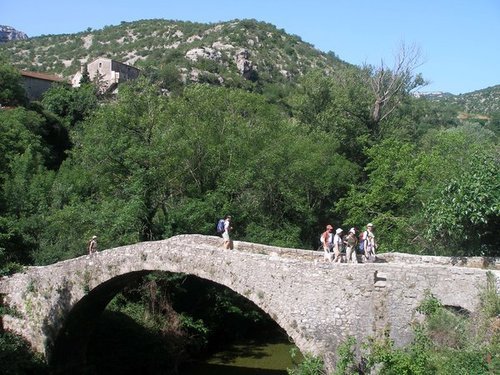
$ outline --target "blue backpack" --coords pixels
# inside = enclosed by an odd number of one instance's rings
[[[216,230],[217,234],[221,235],[224,232],[225,228],[225,220],[223,219],[219,219],[216,225]]]

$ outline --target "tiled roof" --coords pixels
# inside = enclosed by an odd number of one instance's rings
[[[65,80],[60,77],[55,75],[46,74],[37,72],[25,71],[21,71],[21,75],[27,77],[35,78],[43,80],[51,81],[62,82]]]

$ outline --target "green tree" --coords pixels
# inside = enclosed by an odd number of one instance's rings
[[[60,189],[67,190],[66,184],[71,184],[74,177],[71,170],[78,171],[82,184],[83,196],[68,196],[66,200],[74,200],[76,205],[82,204],[88,208],[84,211],[90,213],[85,222],[94,222],[94,231],[104,227],[109,236],[103,238],[115,238],[118,244],[123,241],[134,242],[140,239],[152,239],[154,235],[151,221],[166,196],[165,169],[168,165],[168,158],[164,157],[168,147],[161,132],[166,123],[161,118],[164,99],[151,87],[144,82],[139,82],[136,86],[122,87],[118,102],[101,107],[92,118],[87,120],[81,130],[75,133],[74,141],[77,145],[73,151],[71,158],[65,168],[66,173],[60,181]],[[118,215],[114,223],[108,222],[113,212]],[[119,220],[120,212],[124,214],[123,220]],[[123,228],[119,223],[126,224]],[[114,233],[115,228],[120,234]]]
[[[10,106],[25,105],[27,101],[24,88],[22,84],[22,78],[20,72],[12,66],[1,60],[0,61],[0,106]]]
[[[413,222],[414,215],[419,206],[418,195],[419,188],[425,175],[419,166],[418,149],[411,143],[394,139],[387,139],[367,150],[370,160],[365,169],[368,176],[367,181],[360,185],[354,185],[347,196],[340,199],[336,208],[338,212],[346,214],[345,222],[349,225],[372,222],[374,223],[380,236],[379,244],[382,250],[408,251],[411,244],[417,242],[420,235]]]
[[[500,224],[500,174],[498,169],[499,157],[490,154],[478,153],[469,161],[468,168],[458,176],[451,179],[445,186],[440,194],[426,205],[425,216],[429,222],[428,237],[453,251],[452,255],[497,255],[500,242],[497,233],[497,229]]]
[[[418,142],[387,138],[376,144],[367,151],[370,160],[366,166],[367,180],[358,186],[354,186],[346,197],[341,199],[337,207],[338,212],[347,214],[346,221],[349,225],[371,221],[377,225],[382,249],[396,251],[423,252],[443,255],[454,254],[485,254],[484,246],[491,248],[496,240],[489,234],[496,221],[496,175],[489,172],[484,174],[490,179],[481,180],[481,198],[489,208],[480,208],[470,195],[462,196],[472,207],[462,207],[462,213],[451,214],[451,208],[446,209],[440,204],[445,193],[456,199],[450,191],[457,188],[449,186],[451,181],[461,181],[454,183],[472,191],[478,191],[468,181],[474,181],[474,175],[484,168],[491,168],[482,155],[489,155],[494,160],[498,160],[498,153],[494,133],[477,125],[470,125],[461,127],[428,131]],[[452,240],[437,228],[454,228],[457,221],[462,223],[463,229],[470,228],[474,235],[465,233],[469,240],[463,241],[458,237],[458,232],[453,231],[455,240]],[[457,249],[458,241],[462,241],[460,246],[468,245],[466,249]],[[473,217],[479,214],[480,220]],[[443,223],[450,219],[449,225]],[[471,211],[473,205],[476,211]],[[460,210],[455,204],[455,209]]]
[[[187,178],[186,186],[192,186],[187,194],[204,194],[210,199],[218,199],[222,202],[215,206],[215,212],[231,212],[236,220],[237,235],[243,238],[290,246],[310,246],[311,230],[327,209],[332,197],[347,190],[347,186],[357,178],[357,168],[335,152],[338,142],[333,135],[320,131],[311,135],[307,127],[290,121],[276,106],[267,104],[261,96],[236,90],[219,89],[197,86],[186,91],[184,98],[171,102],[175,111],[182,111],[182,115],[175,114],[169,117],[181,120],[175,127],[182,131],[173,138],[186,140],[187,149],[178,153],[187,156],[189,170],[183,173]],[[209,233],[213,233],[214,213],[208,212],[205,216],[210,229]],[[197,174],[197,180],[191,179]]]
[[[83,85],[91,83],[91,81],[87,66],[85,63],[83,66],[82,76],[79,82],[80,85]]]
[[[338,142],[334,149],[349,159],[361,164],[365,159],[363,152],[364,147],[370,143],[370,114],[368,110],[370,101],[370,96],[367,86],[361,78],[357,69],[353,68],[343,68],[328,78],[321,72],[315,71],[304,76],[294,94],[290,97],[289,101],[294,117],[302,123],[310,126],[312,132],[321,131],[331,133]]]
[[[46,200],[50,192],[50,186],[52,175],[46,168],[49,163],[50,153],[40,133],[44,126],[44,118],[38,114],[20,107],[16,109],[0,112],[0,161],[0,248],[3,248],[3,263],[8,264],[18,263],[25,264],[31,262],[30,249],[37,247],[38,230],[41,220],[35,216],[46,204]]]
[[[67,127],[71,128],[91,115],[96,109],[98,105],[98,100],[95,87],[90,84],[84,84],[77,88],[72,88],[65,85],[55,85],[45,92],[42,101],[44,108],[56,115],[65,121]]]
[[[492,113],[490,118],[487,124],[487,128],[491,130],[498,136],[499,136],[500,132],[500,111],[497,111]]]

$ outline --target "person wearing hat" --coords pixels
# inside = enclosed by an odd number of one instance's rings
[[[88,254],[91,256],[95,253],[97,252],[97,236],[93,235],[91,239],[88,244]]]
[[[375,240],[374,230],[374,226],[372,223],[368,223],[366,227],[367,229],[365,232],[364,237],[364,241],[365,259],[368,261],[375,261],[376,254],[375,250],[378,248],[377,244]]]
[[[331,254],[333,246],[333,231],[334,229],[332,225],[328,224],[320,239],[323,247],[324,255],[324,259],[327,260],[332,260],[332,254]]]
[[[350,263],[358,263],[356,252],[356,248],[358,241],[355,228],[354,227],[350,229],[346,239],[347,246],[346,247],[346,254],[347,262]]]
[[[334,257],[333,261],[336,263],[341,263],[342,261],[342,257],[341,252],[343,244],[343,241],[342,236],[343,230],[340,228],[336,228],[336,233],[333,240]]]

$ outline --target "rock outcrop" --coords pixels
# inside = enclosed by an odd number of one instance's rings
[[[216,61],[220,61],[221,55],[219,51],[215,49],[207,47],[202,47],[200,48],[195,48],[190,50],[186,52],[185,56],[188,60],[193,61],[199,61],[197,60],[201,58],[203,59],[207,59]]]
[[[238,51],[239,52],[235,55],[235,59],[237,67],[241,75],[247,79],[251,79],[253,72],[254,74],[254,67],[252,61],[249,60],[250,54],[248,50],[246,49],[242,49]]]
[[[8,26],[0,25],[0,43],[3,43],[14,40],[19,40],[28,39],[27,35],[23,32],[17,30],[12,27]]]

